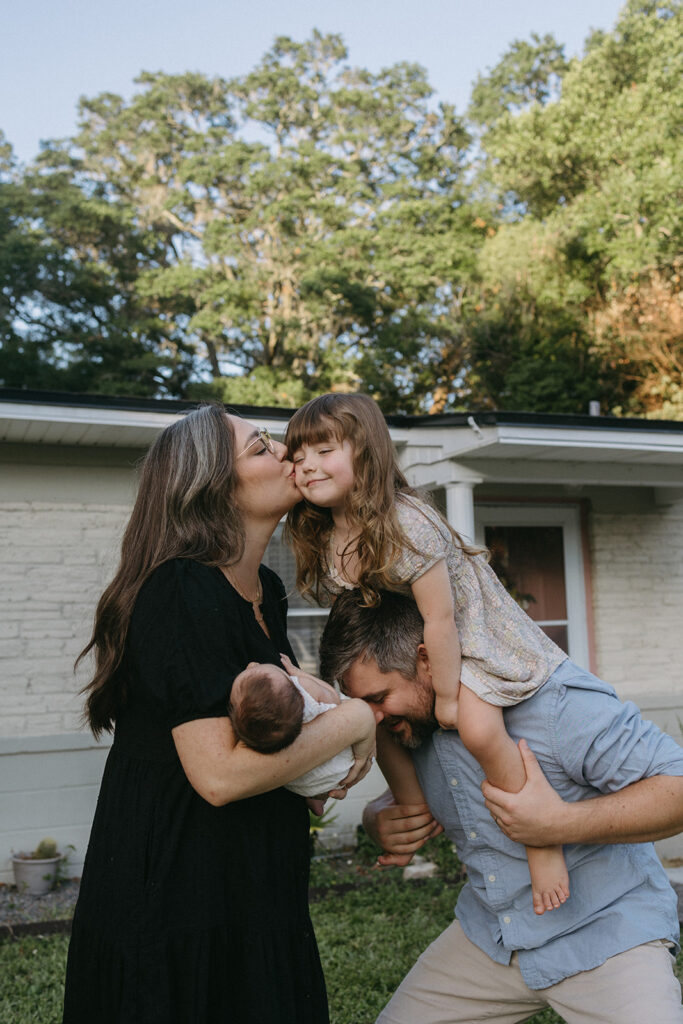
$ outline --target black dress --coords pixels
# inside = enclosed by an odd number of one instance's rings
[[[304,800],[282,788],[215,809],[191,788],[175,750],[170,729],[186,721],[224,715],[233,677],[251,661],[278,663],[280,651],[293,655],[286,637],[286,601],[282,584],[276,575],[262,565],[263,611],[270,633],[270,640],[256,622],[251,605],[241,598],[218,569],[179,559],[163,564],[145,583],[135,604],[122,669],[127,692],[126,711],[119,715],[99,797],[74,918],[66,981],[64,1024],[324,1024],[328,1019],[324,982],[308,909],[308,811]]]

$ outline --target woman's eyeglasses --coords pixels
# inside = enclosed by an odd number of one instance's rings
[[[258,430],[256,435],[236,457],[239,458],[252,448],[255,444],[260,442],[271,454],[275,453],[274,443],[268,430],[264,428]]]

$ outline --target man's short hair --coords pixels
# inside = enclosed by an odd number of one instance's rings
[[[337,681],[343,688],[343,677],[353,663],[359,658],[363,661],[374,659],[381,673],[397,671],[407,679],[414,680],[417,675],[417,661],[418,647],[423,641],[424,624],[416,604],[412,599],[393,592],[382,591],[379,605],[372,607],[363,606],[361,591],[345,591],[336,599],[326,623],[320,642],[320,667],[321,677],[331,683]]]

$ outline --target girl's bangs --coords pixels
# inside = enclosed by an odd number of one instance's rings
[[[290,422],[284,439],[290,456],[304,444],[313,445],[332,439],[340,443],[344,440],[344,435],[341,425],[332,417],[321,417],[316,411],[303,409],[300,416],[298,411]]]

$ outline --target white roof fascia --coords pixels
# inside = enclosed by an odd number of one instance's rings
[[[631,430],[620,428],[612,430],[608,428],[594,430],[562,427],[558,428],[510,426],[503,425],[498,427],[498,444],[509,445],[513,444],[537,447],[568,448],[575,450],[598,449],[616,451],[683,453],[683,433],[677,432],[668,433],[657,430],[650,433],[643,429]]]
[[[9,443],[35,443],[106,447],[146,447],[165,428],[186,414],[189,410],[176,412],[61,405],[51,405],[39,403],[0,403],[0,440]],[[276,437],[283,436],[289,417],[286,413],[281,417],[271,416],[257,417],[258,425],[266,428]]]
[[[527,449],[526,457],[534,458],[533,449],[555,450],[559,454],[575,453],[576,460],[591,459],[590,453],[604,452],[651,455],[662,454],[683,456],[683,432],[652,431],[602,428],[590,429],[544,426],[498,425],[472,429],[464,426],[431,428],[417,427],[409,432],[404,458],[406,468],[413,464],[412,452],[419,456],[414,462],[423,462],[418,452],[439,447],[438,462],[446,459],[507,458],[505,448]]]
[[[675,462],[670,454],[666,463],[640,455],[640,460],[623,458],[610,462],[587,459],[580,461],[580,451],[577,458],[539,459],[521,457],[505,458],[503,451],[498,458],[469,458],[454,463],[463,473],[467,471],[480,477],[483,483],[506,483],[536,485],[552,484],[572,487],[589,486],[602,486],[649,487],[670,489],[683,487],[683,454]]]

